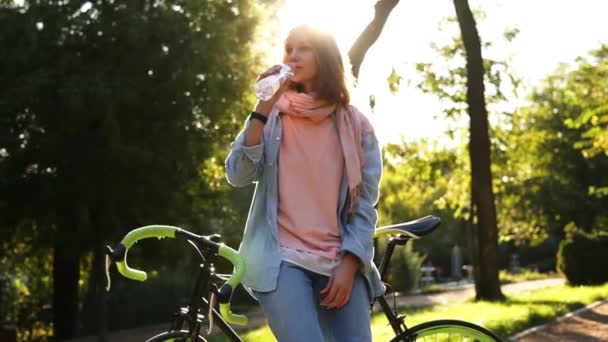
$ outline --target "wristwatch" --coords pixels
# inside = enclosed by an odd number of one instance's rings
[[[250,120],[256,119],[260,121],[264,124],[266,123],[268,119],[267,116],[264,115],[254,111],[252,111],[249,117],[249,121]]]

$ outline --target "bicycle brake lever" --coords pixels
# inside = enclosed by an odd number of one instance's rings
[[[217,297],[215,292],[211,292],[211,295],[209,301],[209,309],[208,314],[209,326],[207,331],[207,335],[210,335],[213,328],[213,322],[214,324],[213,317],[213,308],[214,308]]]
[[[112,261],[111,255],[113,254],[113,250],[110,246],[106,246],[105,253],[105,271],[107,282],[107,284],[105,288],[107,292],[109,292],[111,287],[111,279],[109,270],[111,265]]]

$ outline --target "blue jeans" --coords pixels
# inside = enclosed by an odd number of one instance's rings
[[[290,263],[283,261],[281,264],[277,282],[277,288],[270,292],[253,292],[260,303],[272,331],[279,342],[310,342],[333,341],[371,342],[370,317],[370,305],[365,280],[359,272],[355,279],[349,302],[341,308],[329,309],[320,305],[320,292],[327,284],[329,277],[312,272]]]

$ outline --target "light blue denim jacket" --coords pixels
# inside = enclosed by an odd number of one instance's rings
[[[227,181],[235,187],[243,187],[255,182],[257,183],[239,251],[245,262],[247,268],[242,283],[253,290],[260,292],[268,292],[275,289],[281,260],[277,221],[278,205],[278,158],[282,132],[281,116],[275,106],[272,111],[265,126],[261,144],[253,146],[244,146],[245,132],[251,121],[246,121],[244,130],[239,133],[225,162]],[[371,301],[374,297],[384,294],[385,287],[373,262],[373,236],[377,221],[377,212],[375,208],[379,195],[379,184],[382,173],[382,160],[378,142],[372,130],[362,132],[361,142],[365,160],[362,172],[363,185],[356,211],[349,216],[347,211],[349,198],[347,177],[343,177],[340,189],[338,211],[340,232],[342,240],[341,251],[347,251],[357,256],[362,263],[361,271],[367,281]]]

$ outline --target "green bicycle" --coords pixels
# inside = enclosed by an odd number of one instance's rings
[[[174,315],[170,329],[145,341],[147,342],[174,342],[207,341],[203,335],[208,334],[215,323],[230,341],[243,341],[230,325],[247,325],[248,321],[247,317],[232,313],[230,309],[230,300],[245,271],[245,265],[238,252],[222,243],[219,235],[202,236],[177,227],[153,225],[143,227],[130,231],[114,249],[107,247],[107,270],[110,262],[114,262],[119,273],[130,279],[141,281],[146,280],[146,273],[129,267],[126,260],[129,249],[139,240],[149,238],[179,238],[187,240],[198,252],[202,259],[189,305],[178,309]],[[377,302],[396,335],[390,342],[440,341],[447,342],[457,341],[500,342],[500,338],[490,331],[478,325],[469,322],[457,320],[436,320],[427,322],[408,328],[405,323],[405,316],[398,314],[396,308],[391,308],[384,296],[376,297],[372,306]],[[414,221],[378,228],[373,238],[388,238],[388,243],[378,267],[381,277],[385,281],[391,257],[396,246],[403,245],[412,240],[420,238],[430,233],[440,225],[440,219],[431,215]],[[213,266],[218,256],[229,260],[234,266],[234,272],[228,276],[217,274]]]

